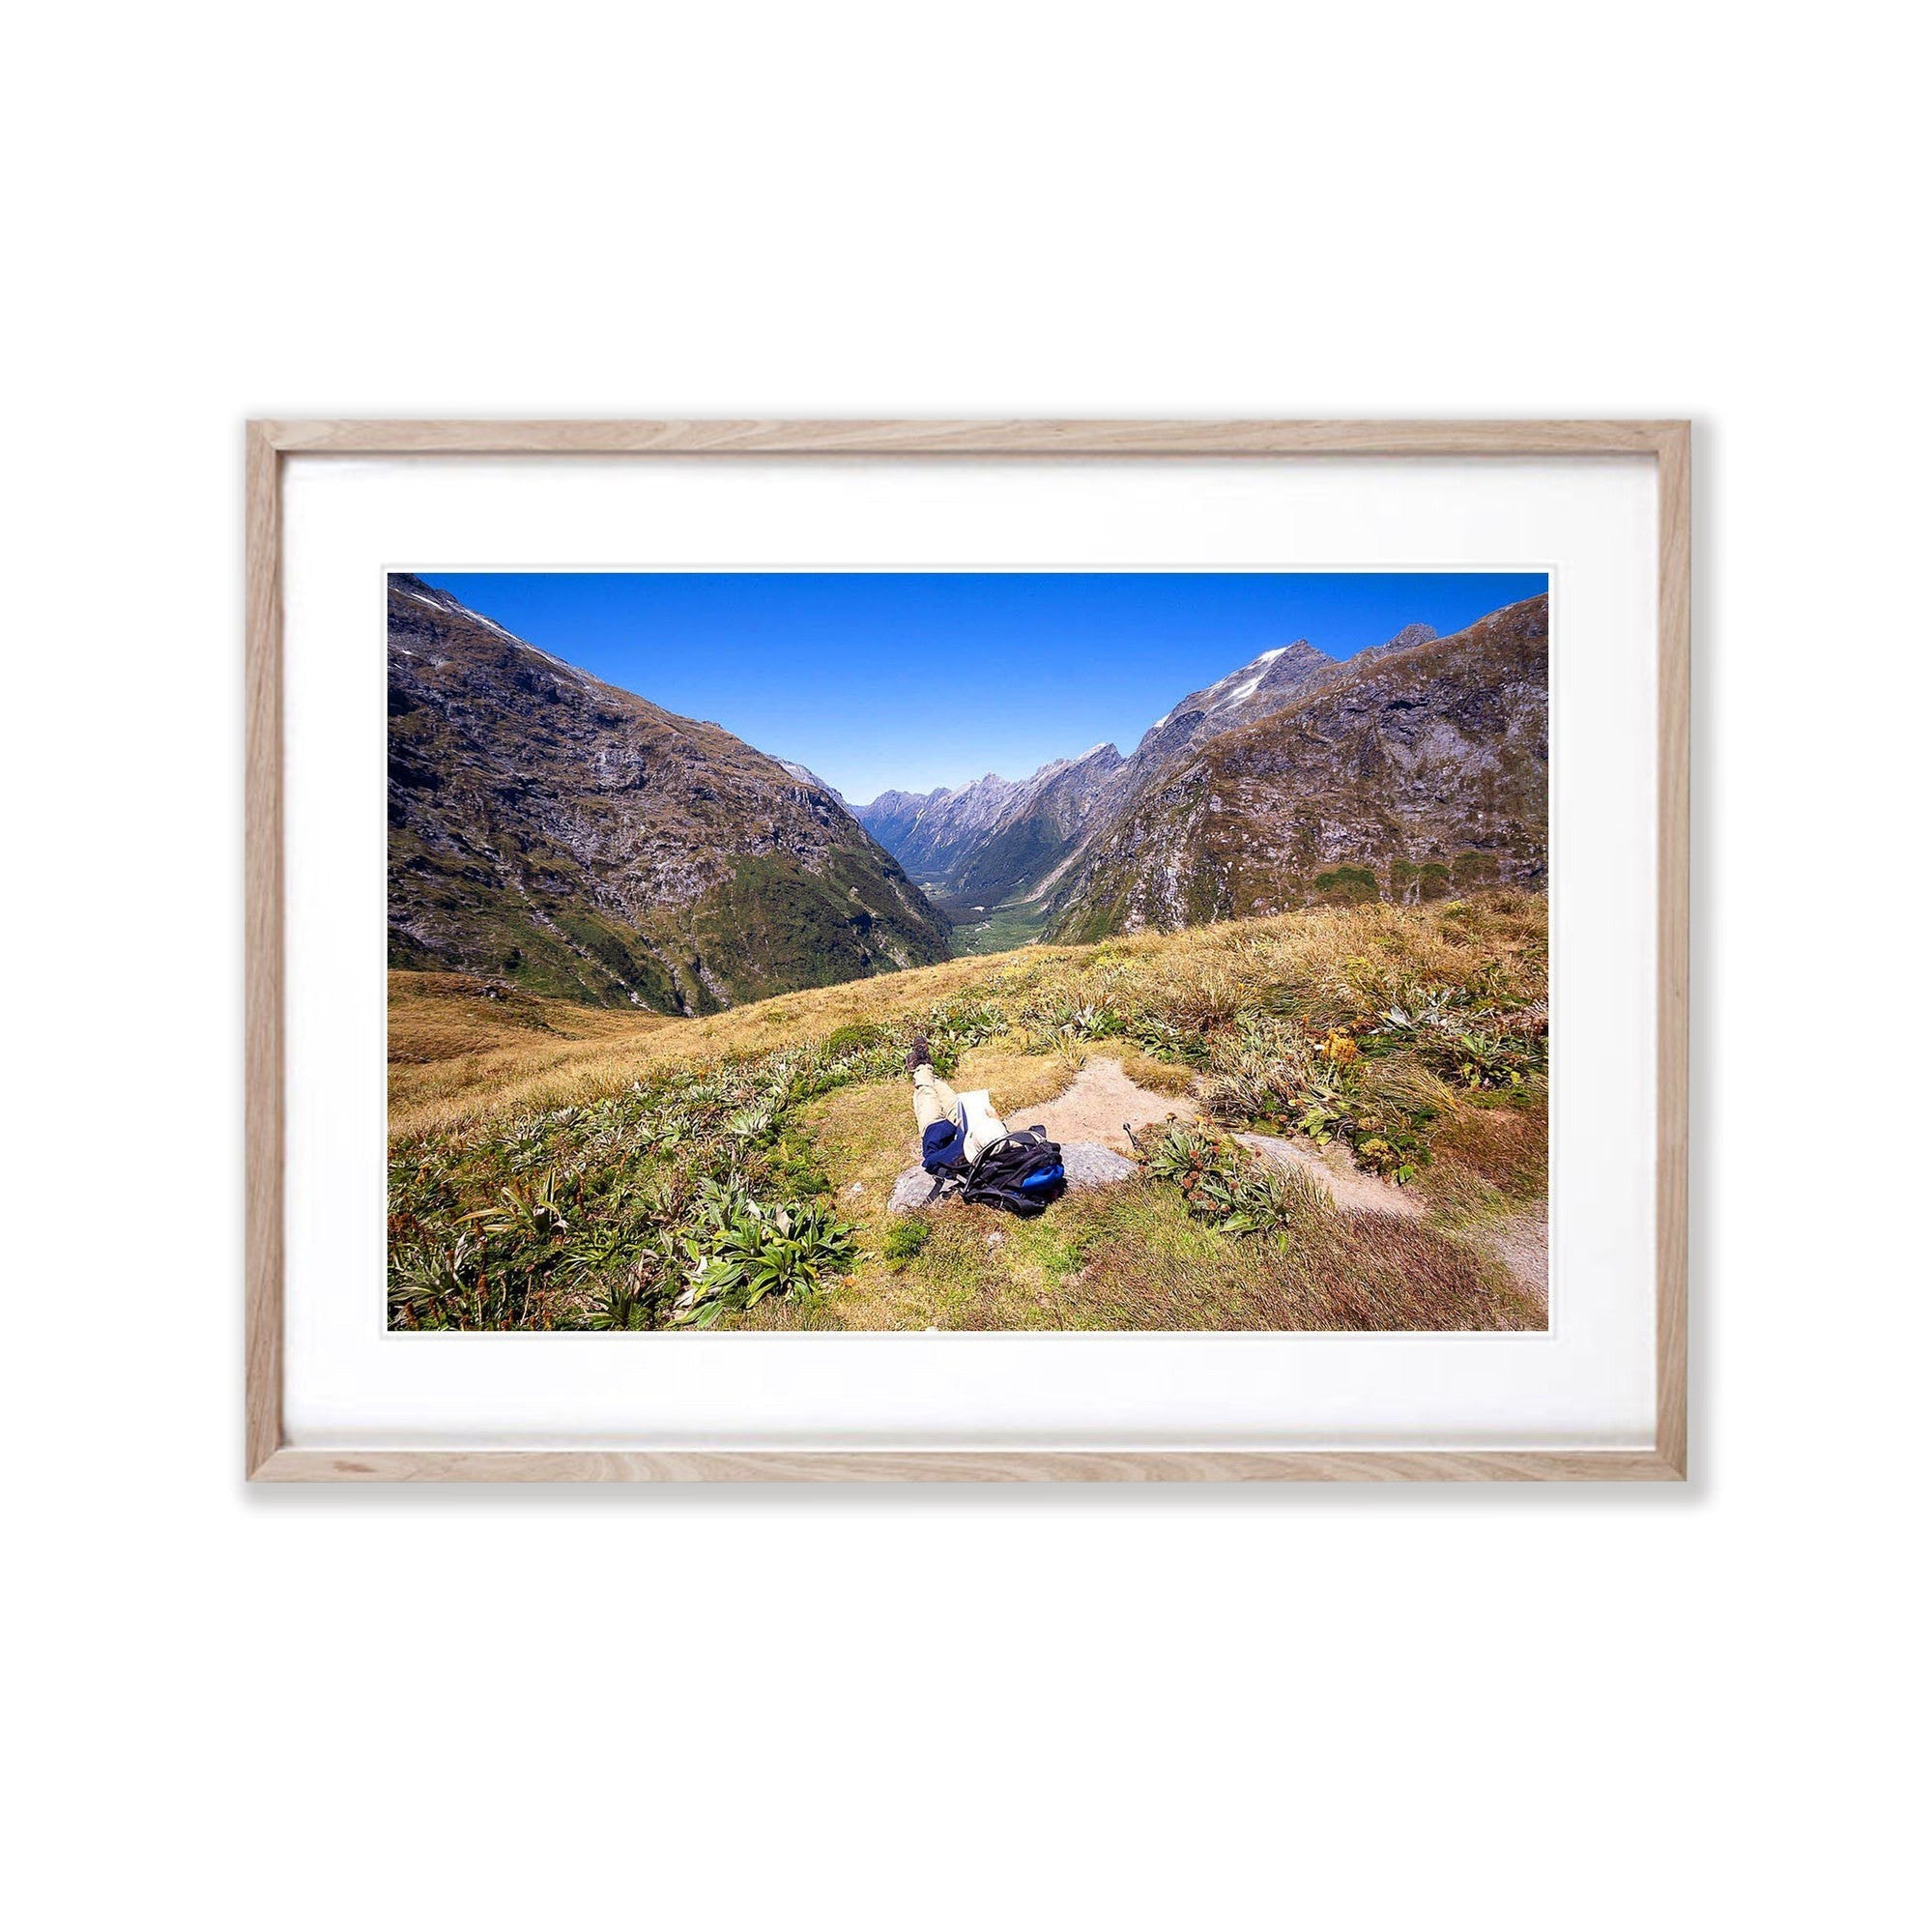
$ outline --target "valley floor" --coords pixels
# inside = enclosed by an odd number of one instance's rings
[[[395,1327],[740,1327],[804,1329],[1504,1329],[1546,1326],[1542,1252],[1548,1120],[1543,1047],[1546,940],[1541,897],[1502,894],[1435,906],[1329,908],[1073,948],[1039,946],[784,996],[690,1022],[569,1007],[456,975],[390,975],[390,1321]],[[1118,1120],[1134,1119],[1145,1159],[1139,1178],[1065,1197],[1034,1222],[961,1205],[905,1217],[887,1209],[894,1180],[917,1156],[903,1047],[921,1029],[957,1088],[988,1087],[1009,1123],[1125,1146]],[[1280,1153],[1263,1162],[1236,1133]]]
[[[1037,939],[1047,927],[1048,915],[1043,901],[1013,901],[990,908],[947,902],[942,907],[954,923],[952,945],[955,956],[988,956],[1024,946]]]

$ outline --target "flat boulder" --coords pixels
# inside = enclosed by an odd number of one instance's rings
[[[1093,1140],[1076,1140],[1059,1143],[1069,1193],[1115,1184],[1138,1176],[1140,1170],[1138,1163]],[[912,1212],[940,1201],[939,1182],[916,1166],[903,1172],[894,1186],[888,1204],[892,1212]],[[942,1197],[955,1198],[956,1193]]]

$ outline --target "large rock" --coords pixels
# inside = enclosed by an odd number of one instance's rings
[[[1137,1163],[1092,1140],[1061,1142],[1061,1155],[1070,1192],[1101,1187],[1135,1178],[1140,1171]],[[941,1195],[938,1183],[919,1167],[907,1169],[896,1182],[888,1205],[893,1212],[905,1213],[938,1204]]]

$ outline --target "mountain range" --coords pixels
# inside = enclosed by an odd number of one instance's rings
[[[1128,758],[1107,743],[1014,782],[992,774],[965,787],[922,794],[889,792],[855,810],[860,823],[960,920],[1003,907],[1028,929],[1061,940],[1091,940],[1114,932],[1275,910],[1337,892],[1361,895],[1365,874],[1379,891],[1418,897],[1456,879],[1541,879],[1546,863],[1547,598],[1538,597],[1496,613],[1447,640],[1421,623],[1345,660],[1332,659],[1304,640],[1273,649],[1181,700],[1148,729]]]
[[[1149,767],[1110,815],[1048,880],[1048,928],[1056,939],[1079,943],[1148,925],[1168,931],[1210,920],[1276,912],[1321,898],[1435,898],[1471,883],[1542,884],[1547,870],[1547,596],[1503,608],[1448,639],[1414,625],[1385,645],[1314,667],[1272,707],[1225,730],[1198,732],[1185,749]]]
[[[548,655],[419,578],[389,578],[389,963],[502,976],[576,1000],[687,1014],[1042,937],[1070,942],[1284,909],[1324,898],[1430,898],[1475,882],[1539,883],[1546,874],[1547,596],[1507,606],[1448,638],[1420,623],[1341,661],[1301,640],[1271,649],[1172,706],[1125,756],[1105,742],[1014,781],[996,775],[921,794],[890,790],[855,808],[805,765],[765,755],[715,725],[680,717]]]
[[[593,1003],[694,1014],[804,986],[823,985],[947,958],[949,924],[820,779],[751,747],[716,725],[678,716],[553,657],[418,578],[398,573],[389,580],[389,963],[510,977],[535,991]]]

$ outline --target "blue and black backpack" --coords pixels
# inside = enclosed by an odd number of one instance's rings
[[[994,1205],[1024,1218],[1037,1215],[1066,1191],[1066,1179],[1059,1145],[1046,1138],[1043,1128],[1033,1127],[1006,1135],[984,1148],[964,1175],[961,1197],[965,1202]]]

